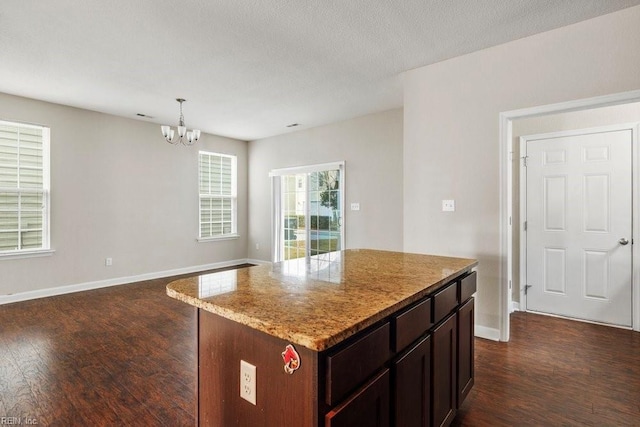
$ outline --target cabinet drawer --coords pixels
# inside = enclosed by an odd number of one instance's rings
[[[453,282],[433,295],[433,323],[436,324],[443,319],[457,307],[458,303],[458,299],[457,282]]]
[[[361,384],[375,372],[382,368],[390,357],[390,326],[387,322],[364,335],[346,347],[333,354],[328,355],[326,361],[326,393],[325,400],[328,405],[333,406]]]
[[[431,299],[429,297],[399,314],[393,316],[392,320],[393,332],[393,350],[398,353],[421,336],[432,326],[431,319]]]
[[[459,300],[461,304],[466,301],[476,292],[477,288],[477,273],[474,271],[469,274],[461,279],[460,283],[459,292]]]
[[[342,404],[325,415],[325,423],[326,427],[388,427],[390,424],[390,377],[389,370],[385,369],[372,380]]]

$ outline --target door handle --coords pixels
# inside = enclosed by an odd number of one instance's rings
[[[629,240],[625,238],[621,238],[619,241],[619,244],[623,245],[627,245],[629,242]]]

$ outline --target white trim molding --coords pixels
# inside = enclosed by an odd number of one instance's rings
[[[259,264],[253,260],[241,259],[188,267],[138,275],[83,283],[43,289],[0,296],[0,305],[72,293],[77,292],[127,284],[136,282],[156,279],[185,274],[195,273],[215,269],[235,266],[248,263]]]
[[[475,337],[481,338],[493,341],[500,341],[500,329],[491,328],[479,325],[476,324],[474,328],[474,333]]]
[[[248,263],[256,265],[272,265],[272,262],[263,260],[255,259],[248,259],[247,258],[246,263]]]
[[[36,250],[23,250],[15,251],[0,253],[0,260],[10,260],[25,258],[42,257],[51,256],[55,253],[55,249],[38,249]]]
[[[326,170],[343,169],[345,165],[345,161],[339,161],[337,162],[325,163],[305,166],[301,166],[285,168],[274,169],[269,172],[269,177],[281,176],[285,175],[306,174],[308,173],[325,171]]]

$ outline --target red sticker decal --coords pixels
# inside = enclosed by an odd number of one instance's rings
[[[293,345],[289,344],[285,347],[285,352],[282,352],[282,356],[284,363],[284,369],[286,373],[291,374],[300,367],[301,363],[300,357]]]

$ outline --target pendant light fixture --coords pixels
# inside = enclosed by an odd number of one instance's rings
[[[186,100],[178,97],[176,100],[180,105],[180,110],[179,123],[177,127],[178,139],[174,140],[175,132],[176,131],[169,126],[163,124],[161,127],[162,134],[166,141],[172,144],[180,144],[188,146],[193,145],[200,137],[200,130],[193,129],[192,131],[188,131],[184,123],[184,119],[182,105]]]

